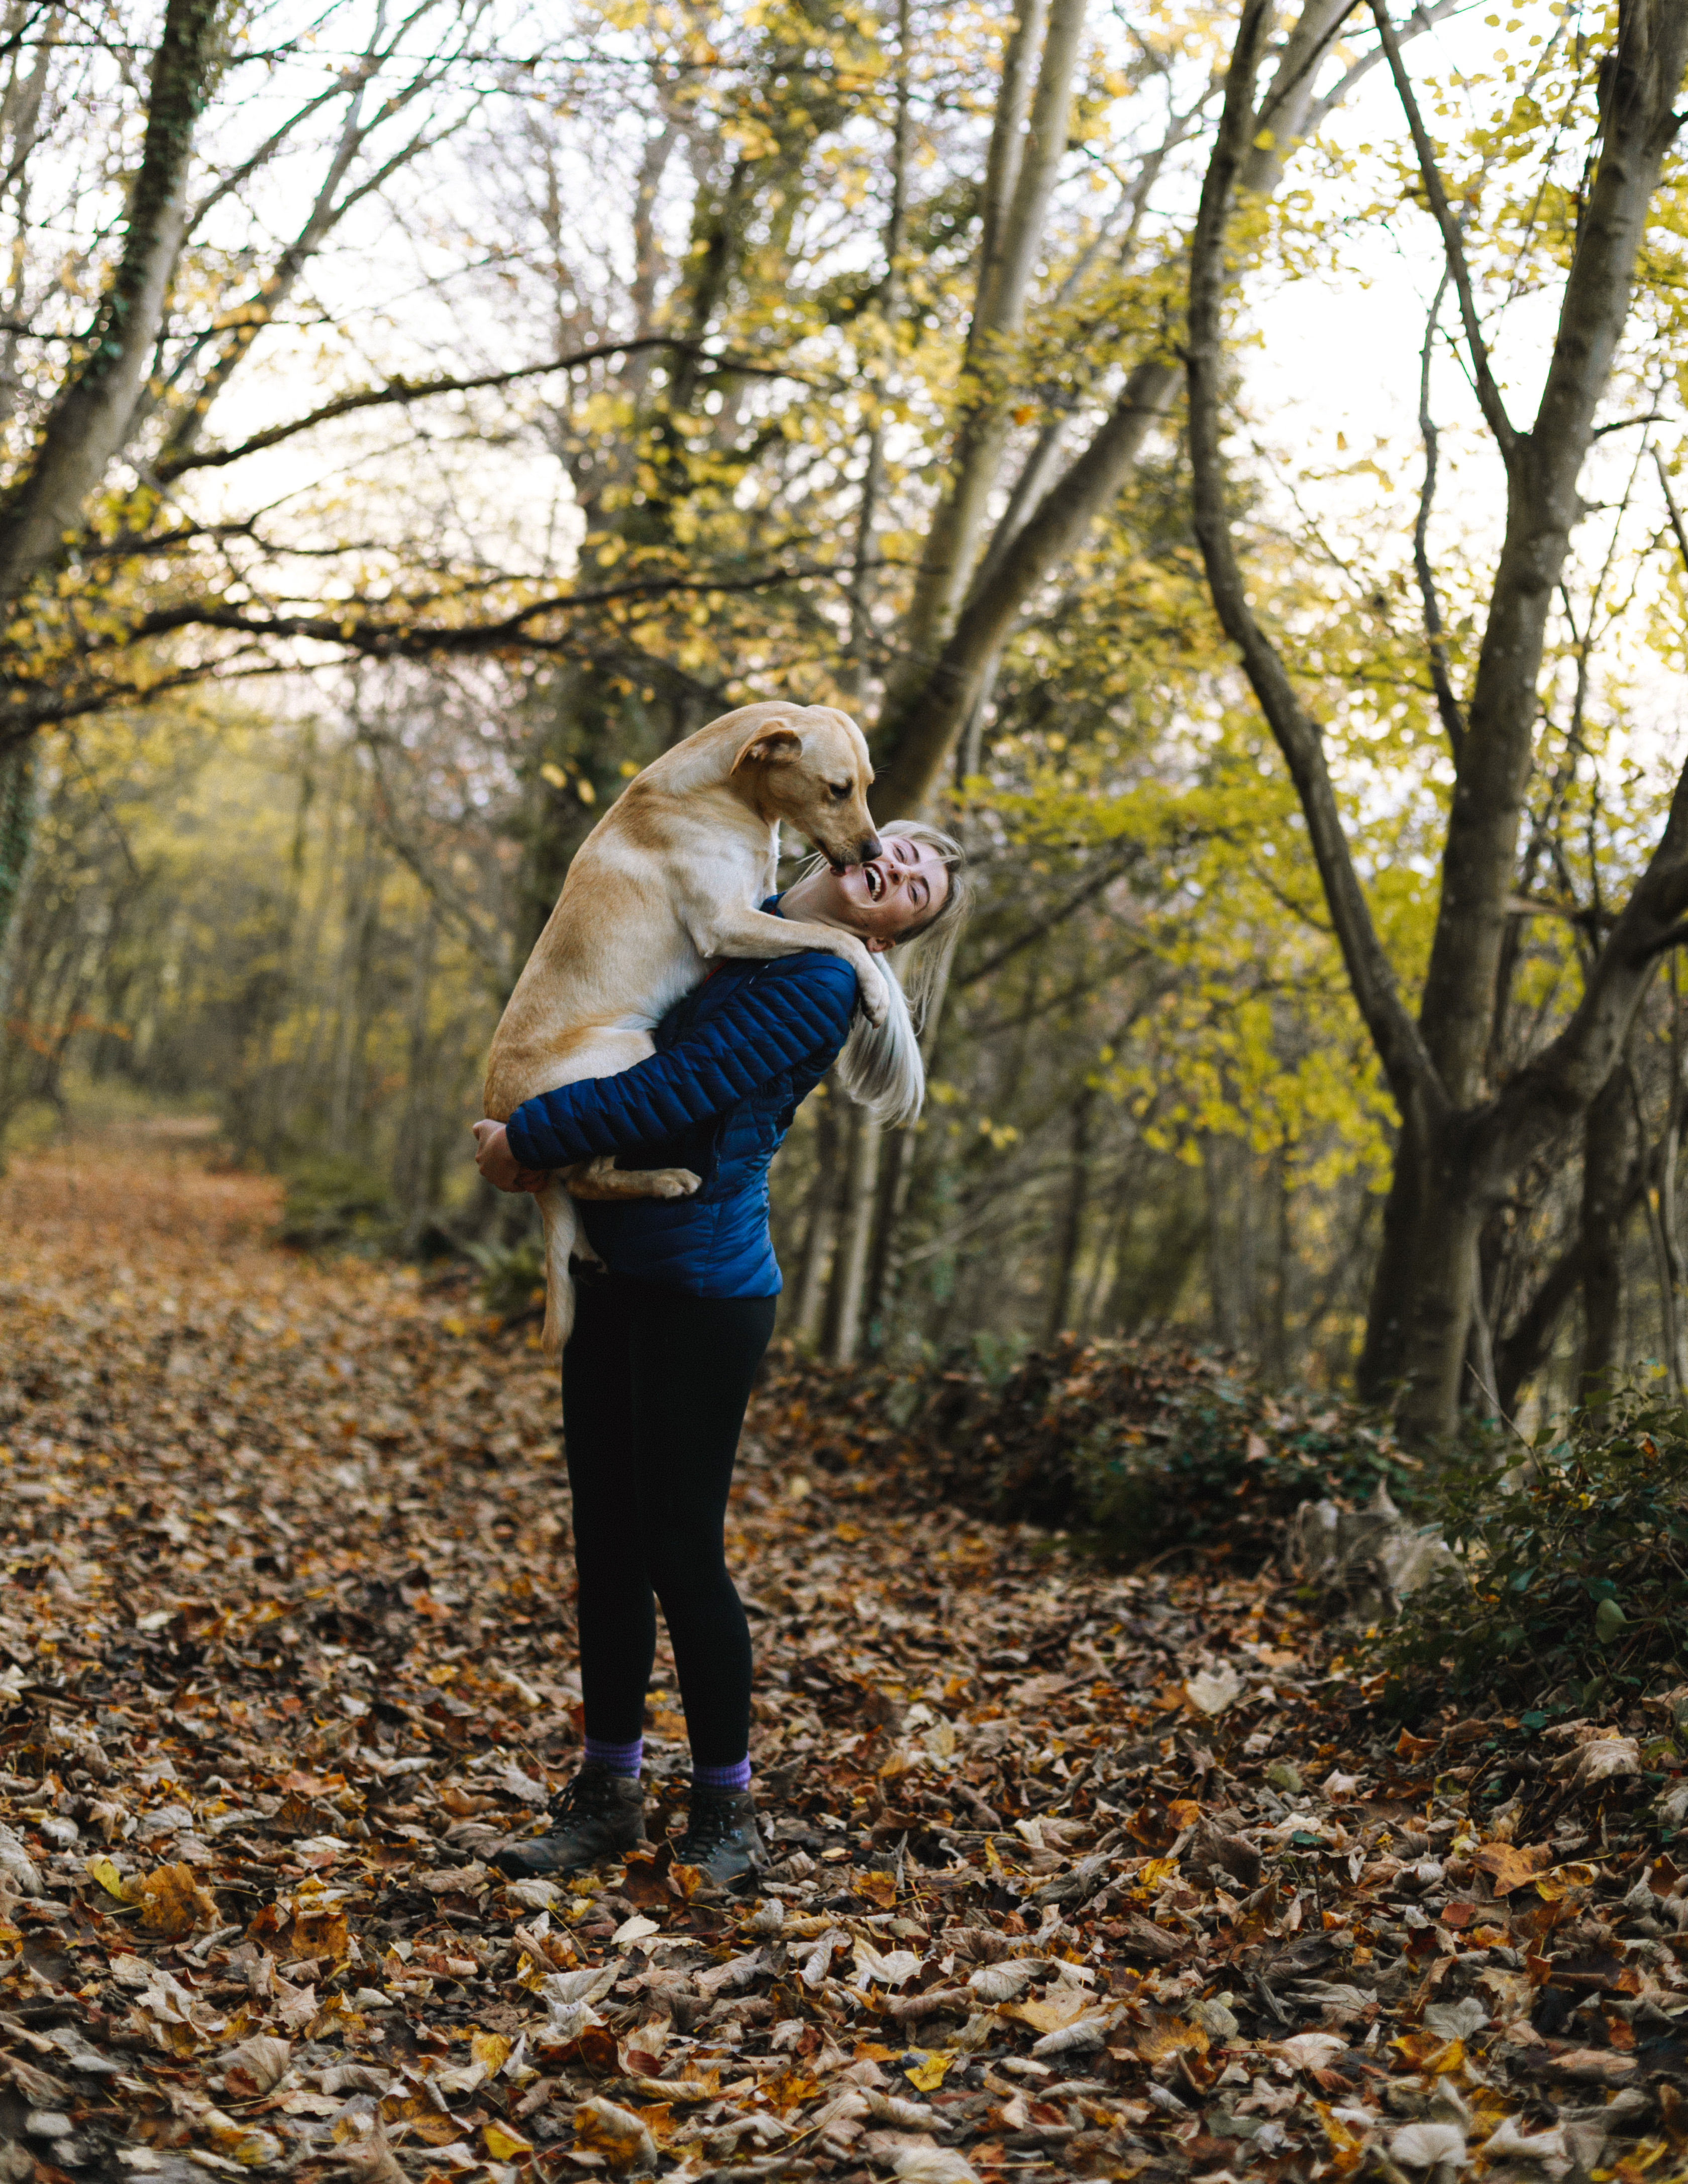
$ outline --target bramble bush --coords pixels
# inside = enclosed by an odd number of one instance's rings
[[[1540,1705],[1563,1695],[1580,1711],[1635,1699],[1688,1674],[1688,1412],[1652,1395],[1632,1389],[1544,1430],[1531,1444],[1517,1444],[1498,1465],[1452,1463],[1439,1477],[1432,1515],[1470,1577],[1469,1589],[1440,1583],[1413,1595],[1400,1623],[1373,1635],[1370,1652],[1403,1696],[1435,1684],[1462,1698],[1479,1693]]]
[[[1326,1396],[1271,1391],[1214,1357],[1178,1344],[1064,1337],[1011,1366],[968,1353],[923,1366],[828,1368],[780,1351],[761,1394],[760,1429],[781,1451],[834,1471],[864,1463],[897,1473],[900,1489],[1001,1521],[1022,1521],[1063,1531],[1100,1557],[1126,1567],[1178,1551],[1223,1554],[1243,1567],[1262,1563],[1279,1548],[1284,1521],[1303,1501],[1330,1497],[1351,1508],[1368,1503],[1382,1484],[1402,1507],[1423,1498],[1416,1465],[1396,1448],[1384,1421]]]

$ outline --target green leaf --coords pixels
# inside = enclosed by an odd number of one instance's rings
[[[1622,1607],[1615,1598],[1608,1597],[1601,1599],[1595,1615],[1595,1635],[1602,1644],[1610,1644],[1627,1626],[1627,1619]]]

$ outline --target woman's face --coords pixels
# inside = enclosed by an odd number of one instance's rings
[[[825,866],[788,890],[782,905],[783,914],[844,927],[859,935],[872,952],[883,952],[912,928],[926,923],[938,911],[947,894],[950,875],[932,844],[886,833],[878,858],[836,872]]]

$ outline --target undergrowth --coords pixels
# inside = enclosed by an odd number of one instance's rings
[[[1358,1508],[1384,1486],[1402,1508],[1423,1500],[1422,1475],[1377,1417],[1326,1396],[1273,1391],[1214,1357],[1176,1344],[1064,1337],[1016,1361],[977,1352],[911,1368],[872,1364],[835,1369],[779,1350],[763,1386],[762,1429],[775,1446],[835,1471],[861,1463],[899,1473],[905,1490],[1002,1521],[1022,1521],[1067,1533],[1077,1546],[1125,1568],[1163,1557],[1202,1555],[1252,1568],[1279,1550],[1284,1521],[1303,1501],[1331,1498]]]
[[[1442,1472],[1429,1512],[1465,1568],[1469,1586],[1442,1581],[1412,1596],[1399,1623],[1373,1635],[1370,1652],[1403,1696],[1438,1686],[1464,1700],[1479,1694],[1544,1707],[1558,1699],[1583,1712],[1635,1699],[1688,1676],[1688,1419],[1680,1406],[1634,1389],[1559,1422],[1491,1468],[1456,1463]]]

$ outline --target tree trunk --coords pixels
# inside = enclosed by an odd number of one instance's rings
[[[1384,1203],[1380,1245],[1373,1270],[1364,1340],[1356,1373],[1357,1391],[1362,1403],[1380,1404],[1392,1402],[1406,1373],[1408,1328],[1419,1220],[1423,1150],[1418,1134],[1410,1127],[1410,1122],[1399,1131],[1390,1188]]]
[[[1540,1282],[1513,1329],[1496,1344],[1497,1401],[1503,1417],[1515,1418],[1522,1390],[1539,1375],[1550,1354],[1563,1312],[1577,1292],[1581,1277],[1581,1222],[1575,1236]]]
[[[3,1024],[10,988],[10,938],[14,914],[26,882],[34,835],[36,757],[32,739],[14,743],[0,752],[0,1024]]]
[[[1646,870],[1586,974],[1583,996],[1565,1029],[1498,1090],[1482,1079],[1496,1013],[1499,956],[1516,874],[1519,821],[1530,766],[1546,616],[1579,510],[1577,481],[1627,319],[1638,249],[1675,121],[1673,107],[1688,56],[1688,6],[1621,0],[1616,44],[1603,69],[1600,151],[1563,299],[1557,340],[1533,429],[1513,426],[1490,370],[1462,248],[1383,0],[1372,7],[1418,151],[1426,199],[1439,222],[1465,326],[1468,367],[1507,470],[1508,520],[1457,767],[1429,970],[1417,1018],[1405,1008],[1353,863],[1320,732],[1253,610],[1229,525],[1222,454],[1223,312],[1234,196],[1258,131],[1252,89],[1270,25],[1270,0],[1245,0],[1191,248],[1187,370],[1195,523],[1214,602],[1291,773],[1351,985],[1402,1117],[1400,1157],[1412,1167],[1392,1193],[1365,1377],[1372,1392],[1402,1369],[1401,1430],[1408,1441],[1435,1441],[1455,1430],[1474,1304],[1477,1237],[1511,1179],[1596,1101],[1618,1061],[1661,952],[1680,941],[1688,900],[1688,772],[1678,781],[1668,822]]]
[[[1209,1295],[1212,1340],[1221,1350],[1234,1351],[1240,1347],[1240,1334],[1234,1247],[1226,1233],[1223,1209],[1225,1192],[1220,1140],[1206,1136],[1201,1142],[1206,1212]]]
[[[1073,1285],[1081,1251],[1089,1178],[1090,1129],[1096,1094],[1094,1085],[1084,1086],[1071,1106],[1068,1165],[1053,1259],[1053,1279],[1045,1332],[1046,1341],[1052,1343],[1066,1327],[1069,1314]]]
[[[221,36],[218,0],[168,0],[163,31],[151,70],[146,132],[126,216],[124,243],[112,283],[81,345],[81,359],[47,416],[30,465],[0,504],[0,605],[9,605],[61,549],[65,533],[79,527],[83,504],[125,442],[154,353],[186,226],[187,181],[196,130]]]
[[[1613,1376],[1621,1365],[1625,1290],[1624,1241],[1630,1206],[1634,1126],[1630,1089],[1624,1070],[1615,1070],[1585,1117],[1580,1284],[1584,1313],[1584,1336],[1576,1378],[1579,1401],[1587,1406],[1602,1402],[1612,1391]]]
[[[900,693],[919,684],[950,627],[983,544],[989,501],[999,482],[1011,428],[1011,388],[1000,382],[999,348],[1020,332],[1057,170],[1066,149],[1068,120],[1087,0],[1051,0],[1029,128],[1022,148],[1013,131],[1014,179],[1008,209],[987,240],[961,371],[972,390],[957,426],[948,491],[928,536],[915,592],[901,635],[905,664],[894,683]],[[1043,0],[1029,0],[1027,20],[1017,32],[1010,59],[1022,52]],[[1017,77],[1006,77],[1005,103],[1017,89]]]
[[[824,1347],[829,1361],[840,1365],[852,1363],[857,1356],[863,1328],[863,1306],[877,1193],[881,1125],[867,1110],[855,1106],[850,1110],[847,1176],[838,1246],[834,1253]]]
[[[827,1292],[827,1274],[833,1245],[839,1190],[840,1110],[844,1098],[833,1080],[817,1105],[814,1174],[810,1186],[805,1229],[793,1314],[793,1334],[800,1345],[813,1347],[821,1334]]]
[[[902,638],[910,667],[891,682],[874,738],[880,774],[872,804],[882,820],[912,816],[922,809],[944,777],[957,740],[974,713],[985,678],[1026,603],[1054,570],[1081,547],[1095,521],[1121,490],[1152,429],[1167,416],[1182,373],[1171,354],[1153,354],[1131,365],[1114,404],[1093,436],[1027,515],[1018,496],[1011,496],[1003,532],[991,543],[940,649],[943,617],[922,607]],[[1351,9],[1348,0],[1308,0],[1283,47],[1255,129],[1240,151],[1243,186],[1265,198],[1281,181],[1288,153],[1313,118],[1329,109],[1313,96],[1319,64]],[[954,556],[935,547],[927,558],[948,568]]]

